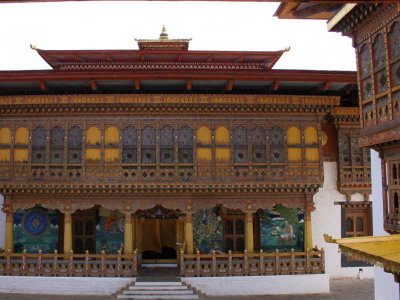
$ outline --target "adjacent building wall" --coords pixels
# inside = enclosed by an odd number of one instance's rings
[[[337,170],[337,162],[324,162],[324,184],[314,196],[315,210],[312,215],[313,244],[318,246],[318,248],[324,248],[326,253],[326,272],[332,276],[330,277],[358,277],[360,268],[362,269],[363,278],[374,278],[374,267],[341,267],[341,254],[339,253],[337,244],[329,244],[324,242],[323,234],[327,234],[333,237],[342,237],[341,218],[342,218],[341,205],[336,204],[334,203],[346,201],[346,197],[338,191],[337,184],[338,172]],[[364,199],[357,194],[352,196],[352,201]]]
[[[0,248],[3,248],[4,250],[5,244],[5,225],[6,217],[5,213],[2,212],[3,205],[4,201],[4,197],[0,194]]]
[[[389,235],[384,231],[383,224],[383,207],[382,186],[381,163],[378,152],[371,150],[371,169],[372,191],[373,203],[372,207],[373,213],[373,235],[381,236],[382,235]],[[386,300],[390,299],[393,300],[400,299],[399,290],[399,284],[395,282],[392,274],[384,272],[382,268],[379,267],[375,267],[375,300]]]

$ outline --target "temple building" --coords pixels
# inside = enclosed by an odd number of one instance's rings
[[[255,52],[245,51],[189,51],[190,39],[170,39],[164,27],[159,39],[138,39],[138,50],[45,50],[31,47],[51,66],[52,70],[0,72],[0,189],[3,200],[4,253],[0,253],[0,274],[8,275],[98,276],[140,276],[140,264],[176,263],[182,277],[300,274],[329,274],[333,276],[357,276],[361,265],[366,276],[372,276],[372,269],[368,264],[340,256],[335,246],[324,242],[323,233],[345,237],[371,235],[371,212],[370,155],[358,142],[360,127],[356,73],[345,71],[279,70],[272,67],[288,50]],[[30,260],[29,268],[23,263]]]

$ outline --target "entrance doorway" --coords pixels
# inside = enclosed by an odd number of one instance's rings
[[[181,239],[180,234],[181,230],[179,230],[178,213],[175,211],[167,209],[161,206],[157,206],[153,208],[145,211],[138,212],[140,225],[139,242],[142,253],[142,263],[156,263],[160,264],[173,263],[177,263],[177,251],[178,249],[177,244]]]

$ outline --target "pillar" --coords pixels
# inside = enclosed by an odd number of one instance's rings
[[[64,212],[64,242],[63,253],[66,254],[70,253],[72,249],[72,212],[68,210]]]
[[[306,195],[306,201],[304,219],[304,250],[310,249],[310,251],[313,247],[312,238],[312,230],[311,213],[314,209],[313,202],[312,203],[313,195],[309,194],[310,195]]]
[[[133,223],[132,212],[130,211],[126,211],[125,213],[124,242],[124,253],[125,255],[129,255],[133,254]]]
[[[6,251],[11,250],[9,251],[14,252],[13,232],[13,214],[11,210],[7,210],[6,212],[5,210],[6,215],[5,234],[5,249]]]
[[[192,254],[194,253],[193,248],[194,248],[193,239],[193,212],[189,211],[190,212],[186,212],[185,225],[185,233],[186,253],[188,254]]]
[[[253,219],[253,215],[252,211],[246,211],[245,214],[245,248],[249,254],[254,252],[254,242]]]

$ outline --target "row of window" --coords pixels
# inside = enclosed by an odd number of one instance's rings
[[[242,126],[237,126],[230,131],[227,127],[221,126],[213,130],[206,126],[201,126],[196,129],[185,126],[174,128],[170,126],[165,126],[158,130],[152,126],[146,126],[140,129],[130,125],[120,130],[114,126],[110,126],[104,129],[104,139],[100,128],[93,126],[88,128],[84,136],[83,129],[77,126],[73,126],[67,131],[59,126],[52,127],[49,135],[44,127],[40,126],[33,129],[31,134],[32,164],[46,164],[46,153],[50,150],[50,163],[59,164],[64,163],[64,153],[66,152],[68,164],[82,164],[83,152],[87,162],[104,160],[106,162],[119,162],[122,147],[121,163],[136,163],[140,162],[145,164],[166,163],[193,163],[193,149],[196,148],[196,158],[198,162],[211,163],[214,158],[216,162],[229,162],[233,159],[234,163],[265,163],[267,159],[267,145],[271,162],[285,162],[285,145],[287,149],[287,159],[291,162],[301,161],[304,154],[306,161],[319,161],[319,151],[318,132],[316,128],[311,126],[306,127],[303,132],[303,137],[300,129],[294,125],[286,129],[286,137],[283,128],[278,126],[267,128],[260,126],[249,128]],[[21,127],[14,132],[14,162],[27,162],[30,137],[29,129]],[[11,156],[12,134],[10,128],[4,126],[0,131],[0,162],[10,162]],[[47,149],[47,140],[49,145]]]

